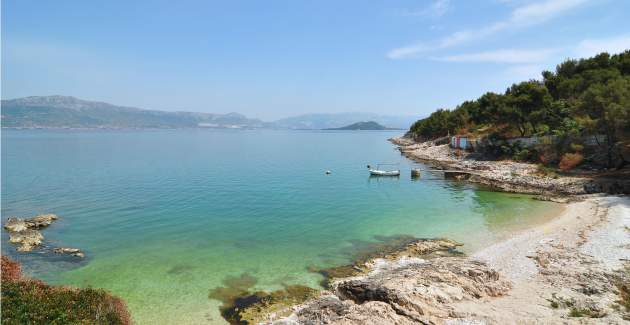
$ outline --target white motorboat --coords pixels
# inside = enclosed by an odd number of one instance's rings
[[[392,170],[384,170],[379,167],[382,165],[398,165],[396,164],[380,164],[375,168],[371,167],[373,166],[368,165],[367,167],[371,175],[376,176],[399,176],[400,174],[400,169]]]

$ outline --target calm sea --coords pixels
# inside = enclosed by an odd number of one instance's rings
[[[386,139],[401,132],[229,130],[199,130],[58,131],[42,130],[2,130],[2,217],[55,213],[62,218],[43,232],[48,244],[82,248],[88,257],[80,262],[43,253],[17,254],[2,231],[2,252],[22,261],[26,272],[53,283],[106,288],[126,300],[137,324],[190,324],[223,323],[217,308],[220,302],[208,298],[209,290],[221,286],[227,277],[246,274],[256,279],[255,289],[273,290],[287,284],[301,284],[317,287],[321,277],[309,271],[309,267],[335,266],[348,262],[349,252],[385,236],[449,237],[465,243],[464,249],[470,251],[494,241],[511,229],[542,221],[558,209],[555,204],[536,201],[527,196],[491,192],[469,185],[425,175],[418,181],[410,180],[409,169],[420,165],[404,159]],[[370,178],[365,165],[379,162],[400,163],[401,178]]]

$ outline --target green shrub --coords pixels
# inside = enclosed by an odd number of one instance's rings
[[[25,324],[89,324],[126,325],[131,323],[130,316],[123,301],[103,290],[90,288],[80,289],[75,288],[51,286],[39,280],[27,279],[18,276],[8,277],[3,271],[1,293],[2,315],[1,313],[2,324],[12,325]],[[18,264],[2,257],[2,270],[13,268]]]

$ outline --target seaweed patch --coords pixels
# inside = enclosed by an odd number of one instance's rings
[[[269,292],[263,291],[250,292],[253,287],[257,283],[257,279],[248,274],[244,274],[238,277],[228,277],[223,282],[225,286],[210,290],[209,298],[218,300],[222,302],[220,309],[221,316],[231,324],[254,324],[265,320],[271,314],[281,315],[285,316],[289,314],[293,305],[302,303],[319,295],[319,290],[314,289],[303,285],[285,285],[283,289]]]

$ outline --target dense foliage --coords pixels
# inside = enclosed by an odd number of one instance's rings
[[[453,110],[439,109],[426,118],[416,122],[410,129],[410,135],[421,140],[430,140],[448,135],[465,134],[503,138],[552,135],[577,138],[592,135],[604,135],[606,140],[605,148],[610,156],[614,146],[619,140],[628,140],[630,131],[630,50],[616,55],[602,53],[592,58],[577,60],[568,60],[557,66],[555,72],[547,71],[542,72],[542,80],[531,80],[512,85],[502,94],[488,92],[476,100],[463,102]]]
[[[2,311],[1,316],[2,324],[114,324],[126,325],[131,323],[130,317],[124,303],[118,298],[112,296],[103,290],[89,288],[81,289],[51,286],[38,280],[22,278],[19,265],[2,255],[2,293],[1,297]]]

